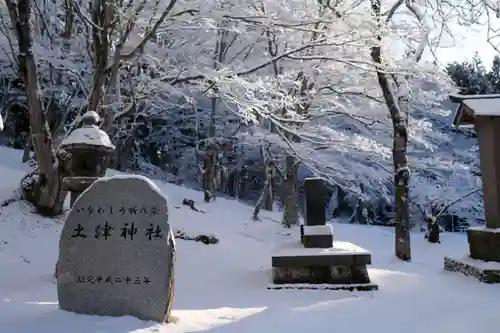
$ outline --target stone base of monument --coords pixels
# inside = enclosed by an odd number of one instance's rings
[[[486,283],[500,283],[500,229],[484,227],[472,227],[467,230],[467,236],[469,245],[470,255],[459,259],[448,257],[444,257],[444,270],[452,272],[459,272],[467,276],[471,276],[476,278],[480,281]]]
[[[313,289],[336,290],[378,290],[378,285],[371,283],[366,266],[371,264],[371,252],[351,243],[342,241],[333,241],[331,246],[327,248],[304,248],[300,242],[296,241],[283,244],[274,251],[272,258],[272,264],[273,286],[269,286],[268,289]]]
[[[445,271],[453,272],[457,272],[465,275],[473,277],[484,283],[500,283],[500,263],[496,262],[490,262],[474,259],[469,256],[465,256],[467,257],[461,258],[444,257],[444,267]]]
[[[500,229],[496,229],[484,227],[472,227],[467,230],[467,235],[471,257],[475,259],[479,259],[485,261],[500,262]]]
[[[373,291],[378,290],[378,286],[372,283],[362,284],[305,284],[296,283],[292,284],[271,284],[266,288],[269,290],[331,290],[336,291],[340,290],[351,291]]]
[[[327,225],[301,226],[301,241],[302,245],[306,248],[331,248],[333,241],[333,227],[329,224]]]

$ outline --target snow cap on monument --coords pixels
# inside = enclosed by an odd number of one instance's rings
[[[59,305],[61,309],[83,314],[109,316],[133,316],[143,320],[152,320],[160,322],[169,322],[173,299],[174,281],[175,244],[172,231],[168,222],[167,199],[158,187],[146,177],[138,176],[115,176],[108,178],[101,178],[94,183],[77,198],[67,218],[60,238],[57,283]]]

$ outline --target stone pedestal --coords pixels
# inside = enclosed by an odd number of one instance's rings
[[[273,267],[274,284],[301,283],[324,284],[366,284],[371,282],[365,265],[348,267],[344,266],[328,266],[306,267]]]
[[[467,234],[471,258],[480,260],[485,261],[491,261],[500,263],[500,229],[493,229],[485,227],[472,227],[467,230]]]
[[[461,258],[444,257],[444,265],[445,271],[452,272],[456,272],[460,273],[464,275],[473,277],[484,283],[500,283],[500,263],[492,262],[486,262],[479,260],[474,259],[469,256],[465,256],[467,257]]]
[[[329,289],[334,290],[340,289],[357,290],[378,290],[378,285],[371,283],[366,265],[371,264],[371,253],[360,247],[349,242],[335,241],[327,248],[306,248],[296,241],[283,244],[277,247],[272,257],[272,263],[273,285],[268,289]],[[328,287],[318,285],[329,285]],[[305,288],[304,285],[310,285]]]
[[[308,226],[303,226],[302,245],[303,244],[305,248],[328,248],[332,247],[333,241],[333,228],[329,225],[315,225],[311,226],[307,225]]]
[[[500,229],[494,229],[486,227],[473,227],[468,229],[467,234],[470,252],[470,255],[463,258],[459,258],[445,257],[444,262],[444,267],[446,271],[462,273],[467,276],[472,276],[485,283],[500,283]]]
[[[370,290],[378,289],[377,285],[371,283],[366,266],[371,263],[371,253],[349,242],[334,241],[332,225],[326,224],[325,205],[328,199],[326,190],[322,179],[316,178],[309,178],[304,181],[305,217],[305,225],[300,226],[300,241],[282,244],[278,247],[272,257],[273,286],[268,287],[268,289],[287,289]]]

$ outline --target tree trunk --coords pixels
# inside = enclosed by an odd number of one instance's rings
[[[271,176],[268,182],[270,183],[267,186],[267,190],[264,192],[263,207],[265,210],[272,211],[273,209],[273,201],[274,203],[273,195],[273,191],[272,178]]]
[[[433,243],[440,243],[440,235],[439,224],[437,223],[433,223],[432,219],[431,221],[428,222],[428,237],[427,235],[428,242]]]
[[[70,39],[72,35],[73,26],[74,22],[74,11],[73,7],[72,2],[71,0],[64,0],[65,19],[64,26],[64,30],[62,36],[66,39]]]
[[[424,217],[427,222],[427,228],[428,228],[426,236],[428,242],[433,243],[440,243],[440,233],[439,222],[441,215],[442,209],[444,209],[442,205],[432,203],[430,207],[430,213],[424,213]]]
[[[31,187],[32,193],[26,197],[31,198],[38,212],[44,215],[54,216],[62,212],[63,194],[60,190],[60,180],[59,169],[56,162],[57,157],[53,155],[52,146],[52,140],[47,122],[43,110],[43,105],[41,100],[35,61],[32,49],[32,41],[30,21],[32,4],[31,0],[21,0],[16,4],[11,0],[6,0],[11,21],[11,23],[15,28],[19,51],[18,58],[20,75],[24,82],[30,117],[30,129],[35,158],[38,165],[38,176],[35,184]]]
[[[253,213],[253,220],[259,220],[259,216],[260,210],[263,205],[264,209],[272,211],[272,190],[271,186],[272,176],[272,163],[268,160],[265,167],[265,173],[266,179],[261,193]]]
[[[121,171],[126,171],[129,167],[129,159],[131,155],[134,144],[135,137],[133,133],[124,139],[122,139],[115,143],[116,148],[114,152],[113,160],[112,164],[112,168]]]
[[[110,12],[110,4],[104,0],[96,0],[92,2],[92,13],[91,17],[93,25],[92,30],[92,42],[94,57],[94,63],[92,83],[88,104],[87,111],[94,111],[98,113],[102,119],[106,120],[108,116],[106,111],[101,109],[101,104],[105,94],[106,73],[106,69],[108,65],[110,42],[109,43],[108,27]]]
[[[395,243],[396,255],[400,260],[411,261],[410,234],[409,201],[409,169],[407,159],[407,143],[408,139],[407,132],[407,127],[400,119],[393,122],[394,129],[393,148],[394,181],[395,185],[395,238]]]
[[[29,160],[30,154],[32,147],[32,142],[31,133],[29,133],[28,136],[28,138],[25,144],[25,146],[23,152],[22,162],[25,163]]]
[[[240,199],[240,192],[241,194],[240,187],[240,179],[241,175],[240,168],[237,164],[235,171],[234,170],[233,186],[232,184],[234,191],[234,198],[239,199]]]
[[[296,187],[298,170],[299,165],[292,156],[287,156],[286,161],[286,173],[285,178],[283,183],[284,205],[283,219],[282,222],[286,227],[290,227],[298,224],[299,219],[297,203],[297,191]]]
[[[215,198],[215,181],[216,163],[217,151],[215,143],[209,143],[207,147],[204,160],[203,173],[203,179],[204,201],[209,203],[211,199]]]
[[[401,110],[397,100],[394,95],[388,76],[382,71],[382,52],[381,48],[382,38],[380,34],[377,38],[377,44],[371,48],[371,59],[380,66],[377,72],[377,79],[383,95],[389,110],[393,126],[393,147],[392,151],[393,155],[394,180],[395,192],[395,254],[400,260],[411,261],[410,232],[409,207],[409,191],[408,187],[409,181],[409,171],[407,159],[407,154],[408,132],[406,115]],[[376,20],[380,24],[381,0],[372,0],[371,4]]]
[[[64,206],[64,202],[67,195],[67,191],[61,189],[62,180],[68,173],[68,168],[70,165],[70,160],[59,159],[58,167],[54,167],[49,177],[50,181],[44,185],[40,179],[34,184],[32,193],[30,194],[25,193],[25,198],[34,203],[38,213],[44,216],[54,216],[62,213]]]

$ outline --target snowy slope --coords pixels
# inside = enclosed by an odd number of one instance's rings
[[[34,216],[26,204],[16,202],[0,209],[0,333],[66,333],[225,332],[229,333],[282,332],[366,332],[445,333],[496,332],[499,324],[500,286],[481,284],[474,279],[443,272],[443,255],[464,255],[468,245],[463,234],[444,234],[440,245],[426,243],[422,234],[413,234],[413,263],[403,263],[394,259],[392,252],[394,238],[392,229],[333,223],[336,239],[352,241],[373,252],[373,264],[370,270],[371,277],[380,287],[379,291],[372,293],[328,291],[269,291],[265,289],[270,280],[270,255],[273,244],[298,237],[298,229],[287,230],[278,225],[279,214],[264,212],[265,217],[260,223],[250,220],[252,208],[234,201],[219,198],[215,203],[201,204],[202,193],[184,188],[157,182],[169,198],[170,222],[174,228],[194,232],[216,233],[221,241],[218,245],[210,245],[178,240],[174,313],[176,323],[161,325],[128,317],[110,318],[78,315],[58,310],[56,288],[52,276],[57,255],[61,221]],[[1,148],[2,155],[12,157],[1,160],[10,162],[0,167],[0,202],[9,196],[23,174],[19,152]],[[180,204],[183,198],[192,198],[205,213],[195,212]]]

